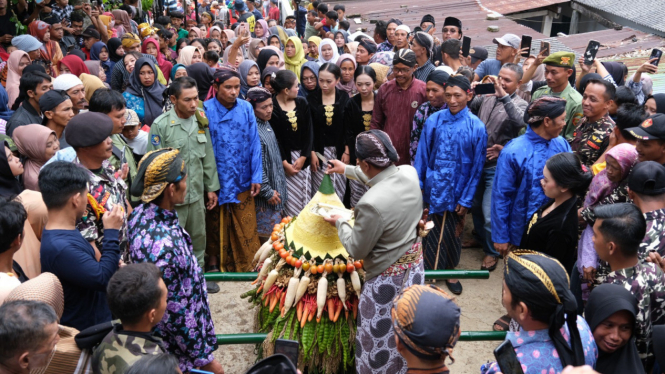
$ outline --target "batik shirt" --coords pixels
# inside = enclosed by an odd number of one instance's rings
[[[89,178],[86,210],[81,220],[77,224],[77,228],[88,242],[95,242],[97,249],[102,250],[102,243],[104,232],[102,217],[105,212],[111,211],[116,204],[120,204],[124,211],[127,212],[126,199],[126,194],[127,186],[110,164],[108,160],[103,161],[101,170],[96,173],[84,167],[77,158],[74,162],[88,172]],[[119,237],[121,252],[122,253],[126,247],[127,237],[127,222],[124,221],[119,232]]]
[[[633,294],[637,300],[638,310],[636,317],[635,335],[637,348],[645,368],[653,365],[652,326],[665,323],[665,275],[659,267],[652,263],[644,262],[640,262],[635,267],[618,270],[609,273],[605,279],[605,283],[616,284],[621,285]]]
[[[609,137],[615,125],[609,115],[607,115],[594,122],[588,122],[588,117],[583,117],[578,126],[573,133],[573,137],[570,141],[571,148],[579,157],[582,163],[587,166],[594,164],[607,148],[609,141]]]
[[[561,361],[547,329],[541,330],[508,332],[505,339],[511,341],[516,353],[524,373],[537,373],[558,374],[562,372],[563,368]],[[593,336],[587,323],[581,316],[577,316],[577,324],[582,344],[584,354],[585,364],[594,367],[597,359],[598,353],[597,347]],[[493,374],[501,372],[500,368],[496,362],[492,362],[481,366],[481,374]],[[561,332],[567,343],[570,344],[570,335],[566,324],[561,328]]]
[[[650,252],[656,252],[665,257],[665,241],[661,240],[661,239],[665,233],[665,209],[660,209],[654,211],[648,212],[644,214],[647,226],[646,234],[641,244],[638,252],[639,260],[643,262]]]
[[[416,155],[418,144],[423,128],[427,119],[433,114],[443,109],[447,109],[447,104],[445,104],[441,107],[435,107],[431,105],[429,101],[420,105],[413,118],[413,123],[411,132],[410,137],[410,154],[412,162],[411,161],[412,166]]]
[[[164,317],[155,330],[157,336],[161,337],[168,352],[178,357],[180,369],[184,372],[189,372],[193,368],[207,365],[214,359],[213,354],[217,347],[214,325],[208,303],[205,279],[194,255],[190,236],[179,224],[176,211],[167,211],[152,203],[139,205],[129,217],[129,233],[132,240],[129,247],[131,261],[135,263],[150,262],[160,268],[168,291],[167,306]]]
[[[394,47],[390,42],[386,40],[378,45],[377,48],[377,52],[385,52],[392,51]]]

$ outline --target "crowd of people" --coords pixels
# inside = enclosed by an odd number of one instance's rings
[[[366,271],[357,324],[356,370],[360,373],[402,373],[415,368],[443,374],[460,332],[460,309],[447,291],[424,285],[424,270],[456,269],[463,247],[481,247],[485,255],[478,268],[493,271],[502,257],[505,262],[502,301],[507,313],[494,323],[493,329],[506,332],[525,373],[560,372],[567,366],[590,366],[600,373],[665,373],[665,239],[665,93],[654,93],[650,76],[658,72],[653,60],[646,61],[631,76],[623,63],[575,60],[575,53],[542,51],[536,55],[521,49],[521,38],[510,33],[494,39],[496,58],[477,45],[465,56],[461,50],[463,26],[458,18],[425,15],[419,25],[407,25],[396,19],[376,22],[372,35],[351,31],[344,5],[290,0],[294,15],[280,16],[279,0],[239,0],[194,4],[165,0],[163,15],[144,8],[138,0],[126,0],[114,10],[96,3],[71,6],[67,0],[0,2],[0,282],[0,372],[25,373],[46,367],[58,372],[126,373],[225,372],[213,353],[218,348],[208,294],[220,291],[218,284],[204,280],[204,272],[254,272],[254,254],[284,217],[299,215],[328,174],[340,199],[355,215],[354,226],[337,216],[328,218],[350,255],[363,260]],[[468,213],[473,218],[473,240],[461,241]],[[449,278],[445,283],[452,294],[463,293],[461,281]],[[479,83],[491,86],[494,94],[474,94]],[[481,373],[499,373],[498,363],[487,363]],[[276,358],[268,358],[263,365],[290,366]]]

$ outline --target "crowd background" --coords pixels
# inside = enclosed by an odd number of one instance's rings
[[[463,247],[481,246],[485,255],[478,268],[493,271],[502,257],[505,262],[502,300],[507,312],[492,328],[507,332],[527,373],[587,365],[602,373],[664,371],[662,346],[656,332],[665,322],[665,241],[665,93],[654,90],[655,60],[645,58],[633,74],[621,62],[579,59],[570,51],[521,49],[521,37],[507,32],[493,38],[494,50],[472,45],[467,56],[462,51],[463,23],[459,18],[428,15],[412,26],[397,19],[379,20],[371,32],[353,31],[344,4],[290,2],[288,9],[275,0],[186,3],[168,0],[155,9],[143,2],[70,4],[65,0],[10,4],[0,0],[0,205],[0,303],[0,336],[12,336],[12,343],[0,349],[0,371],[24,372],[43,367],[111,373],[162,367],[187,372],[195,368],[222,374],[224,364],[215,360],[216,341],[208,294],[219,292],[218,284],[205,282],[203,272],[255,271],[255,253],[276,225],[303,210],[328,173],[343,204],[356,210],[355,233],[335,216],[329,222],[336,225],[350,253],[362,253],[366,274],[358,321],[356,371],[380,373],[406,372],[407,367],[425,367],[444,374],[459,331],[459,309],[446,291],[423,285],[422,269],[456,269]],[[392,296],[399,294],[408,307],[419,308],[444,326],[413,319]],[[475,243],[461,241],[467,214],[472,214]],[[416,227],[421,218],[434,224],[420,247]],[[445,281],[452,295],[464,292],[460,280]],[[399,191],[400,205],[379,197]],[[496,362],[482,366],[482,373],[499,372]],[[66,350],[74,352],[61,361],[53,358]],[[383,304],[392,309],[392,322],[388,322]],[[475,94],[482,87],[495,93]]]

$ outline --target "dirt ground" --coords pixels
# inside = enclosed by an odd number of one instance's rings
[[[461,280],[464,290],[456,299],[462,310],[461,327],[463,331],[488,331],[492,329],[492,323],[505,312],[501,304],[501,288],[503,265],[501,261],[496,270],[490,273],[490,278],[483,280]],[[249,282],[224,282],[220,284],[221,292],[209,296],[217,334],[252,333],[255,311],[247,309],[249,304],[238,296],[251,288]],[[493,359],[493,349],[500,343],[495,341],[487,342],[458,342],[454,353],[455,363],[449,365],[450,371],[459,374],[477,374],[481,364]],[[224,345],[217,350],[216,356],[224,367],[227,374],[243,374],[255,361],[254,345]],[[461,263],[457,268],[473,270],[479,269],[483,256],[483,249],[475,248],[462,249]],[[471,228],[471,216],[467,216],[465,232],[465,237],[469,237]],[[447,291],[444,280],[436,284]]]

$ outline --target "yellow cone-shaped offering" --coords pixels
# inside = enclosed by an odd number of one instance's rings
[[[295,249],[297,255],[301,253],[310,258],[315,258],[319,263],[326,257],[334,258],[341,255],[346,258],[348,254],[339,239],[336,228],[325,221],[323,217],[312,212],[313,208],[318,204],[325,204],[345,209],[343,204],[335,192],[332,181],[329,175],[325,175],[317,192],[296,218],[285,228],[286,242],[291,249]]]

